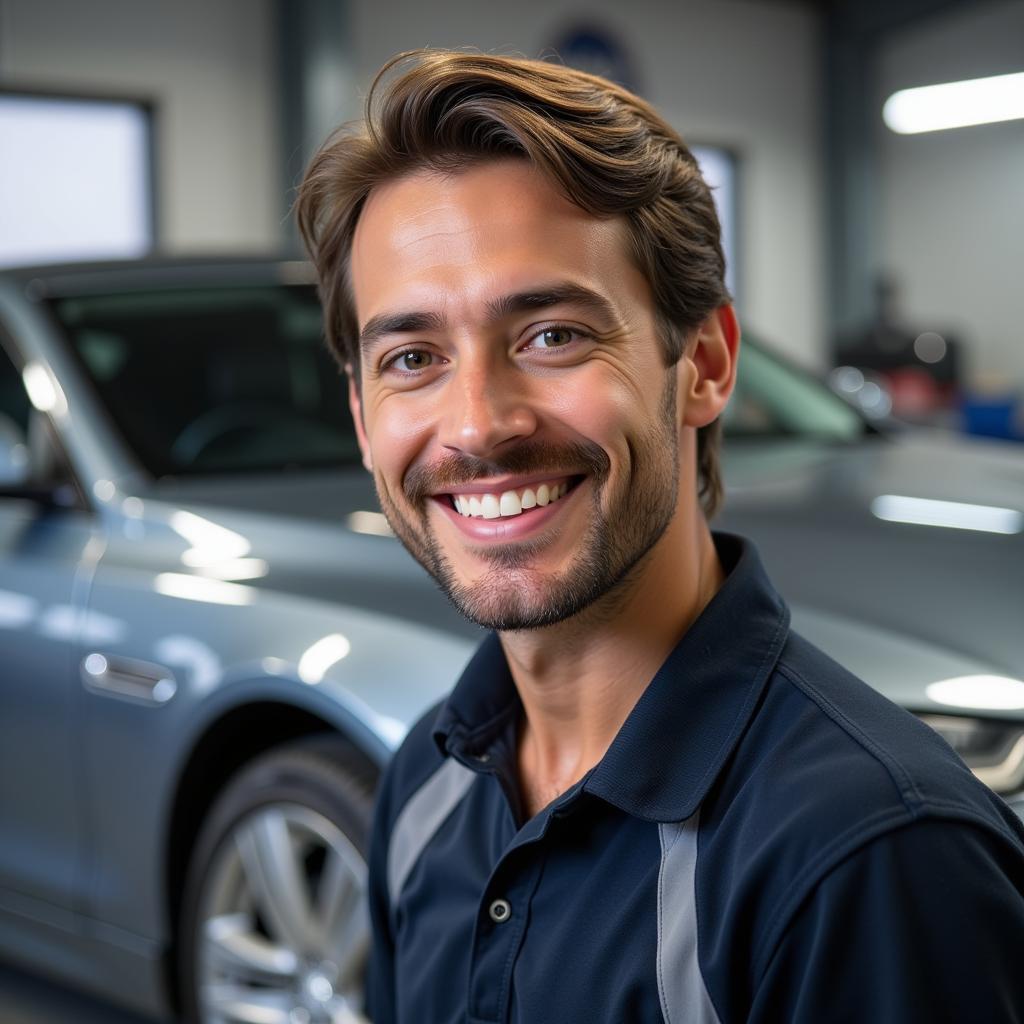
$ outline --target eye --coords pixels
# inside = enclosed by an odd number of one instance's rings
[[[434,361],[434,357],[429,351],[411,349],[401,352],[389,359],[384,366],[384,370],[393,369],[408,372],[414,372],[422,370],[430,366]]]
[[[572,328],[555,326],[544,329],[531,337],[525,347],[532,349],[554,349],[563,348],[582,336],[580,332]]]

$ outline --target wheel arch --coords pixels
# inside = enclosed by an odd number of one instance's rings
[[[374,776],[379,776],[382,766],[378,750],[368,748],[358,724],[336,721],[312,710],[278,699],[267,697],[230,707],[207,724],[194,743],[178,779],[164,845],[164,899],[171,940],[164,954],[164,971],[168,1004],[177,1013],[178,983],[176,966],[180,907],[190,854],[207,813],[228,780],[256,757],[276,747],[308,736],[332,735],[352,750]]]

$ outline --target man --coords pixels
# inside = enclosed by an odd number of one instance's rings
[[[394,531],[465,615],[492,630],[446,702],[414,727],[382,783],[371,850],[370,885],[374,938],[367,1002],[377,1024],[670,1022],[1007,1021],[1024,1019],[1024,869],[1020,823],[932,733],[788,630],[788,613],[745,540],[711,534],[706,520],[719,498],[714,428],[733,387],[739,341],[711,196],[687,147],[649,105],[604,80],[549,64],[459,53],[411,54],[371,93],[367,123],[332,138],[316,157],[300,190],[299,219],[320,275],[328,338],[349,372],[350,400],[366,465]]]

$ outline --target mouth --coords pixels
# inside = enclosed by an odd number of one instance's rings
[[[542,509],[559,500],[574,489],[583,478],[578,476],[536,480],[518,487],[486,489],[476,488],[436,496],[463,518],[492,520],[515,518],[532,511]]]

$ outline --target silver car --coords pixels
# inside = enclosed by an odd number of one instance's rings
[[[14,270],[0,275],[0,648],[7,668],[0,693],[0,952],[143,1010],[203,1022],[357,1021],[365,946],[365,840],[375,780],[411,722],[446,693],[478,638],[392,538],[359,460],[340,374],[322,345],[320,311],[306,264],[274,261],[153,262]],[[752,535],[792,607],[797,628],[883,691],[939,728],[989,784],[1012,798],[1024,787],[1024,651],[1021,644],[1024,458],[1014,450],[879,431],[814,380],[751,344],[742,358],[740,387],[727,423],[727,502],[721,525]],[[927,524],[961,510],[973,527]]]

